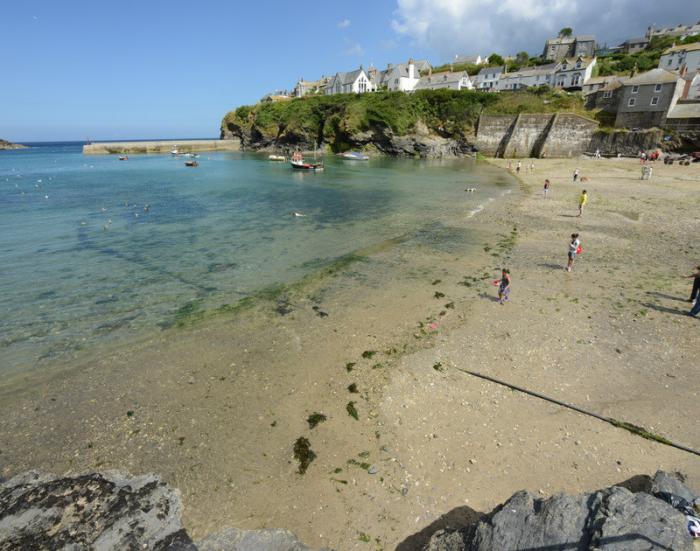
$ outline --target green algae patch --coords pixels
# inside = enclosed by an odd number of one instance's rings
[[[314,428],[319,424],[327,420],[327,416],[321,413],[315,412],[306,419],[310,429]]]
[[[353,369],[356,364],[355,362],[347,362],[345,366],[346,371],[349,372],[353,371]]]
[[[432,365],[433,369],[439,372],[441,372],[444,370],[442,365],[441,362],[437,362]]]
[[[361,462],[354,459],[349,459],[346,464],[350,465],[355,466],[362,469],[363,470],[367,471],[369,470],[371,466],[369,463],[365,462]]]
[[[362,353],[362,358],[367,359],[371,359],[376,353],[376,351],[373,351],[367,350]]]
[[[620,421],[610,417],[609,422],[614,426],[626,430],[643,438],[661,443],[667,445],[673,445],[672,442],[661,436],[651,432],[644,428],[624,421]]]
[[[351,383],[347,388],[347,390],[351,393],[359,393],[359,391],[356,383]]]
[[[312,451],[309,440],[303,437],[299,437],[296,441],[293,448],[294,453],[294,457],[299,463],[298,473],[302,475],[306,472],[311,462],[318,456]]]
[[[348,414],[356,420],[359,420],[359,414],[355,406],[355,402],[354,401],[350,401],[346,406],[346,411],[347,409]]]
[[[446,297],[445,296],[445,294],[441,292],[437,291],[434,294],[434,298],[438,299]]]

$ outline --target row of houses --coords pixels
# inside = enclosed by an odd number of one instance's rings
[[[615,126],[625,128],[645,128],[658,127],[682,130],[700,130],[700,43],[671,47],[661,57],[657,68],[647,72],[628,77],[619,76],[597,77],[590,79],[583,87],[587,107],[601,109],[615,116]]]

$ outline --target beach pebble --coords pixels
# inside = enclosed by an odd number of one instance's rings
[[[378,470],[378,469],[376,466],[372,465],[368,470],[368,474],[372,475],[377,474]]]

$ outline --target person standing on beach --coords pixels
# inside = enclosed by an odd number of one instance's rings
[[[571,236],[571,240],[569,244],[568,259],[567,265],[565,269],[566,271],[571,272],[573,265],[577,255],[580,254],[580,242],[578,233],[572,233]]]
[[[544,197],[546,200],[550,187],[550,181],[547,179],[545,179],[544,184]]]
[[[578,216],[581,217],[582,216],[582,212],[584,207],[588,201],[587,191],[583,190],[579,198],[578,202],[579,212]]]
[[[498,289],[499,304],[504,304],[504,302],[508,301],[512,282],[509,270],[507,268],[503,268],[501,278]]]
[[[580,172],[578,168],[576,168],[573,174],[573,183],[576,183],[579,177]]]
[[[516,167],[516,173],[519,174],[521,169],[522,164],[521,161],[518,161]]]
[[[691,294],[688,302],[694,303],[698,298],[699,293],[700,295],[700,266],[696,266],[696,273],[683,277],[688,278],[694,278]]]

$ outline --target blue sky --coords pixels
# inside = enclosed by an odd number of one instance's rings
[[[700,1],[666,0],[661,11],[657,2],[642,0],[357,0],[350,2],[311,0],[284,1],[164,0],[108,2],[75,0],[28,0],[4,4],[0,21],[0,35],[5,53],[0,88],[0,138],[23,141],[217,136],[221,117],[237,105],[256,102],[266,92],[280,88],[291,88],[300,76],[308,79],[373,63],[380,68],[412,57],[441,62],[456,54],[527,51],[538,54],[547,35],[567,25],[582,33],[595,33],[601,43],[643,34],[648,23],[667,24],[690,23],[700,19]]]

